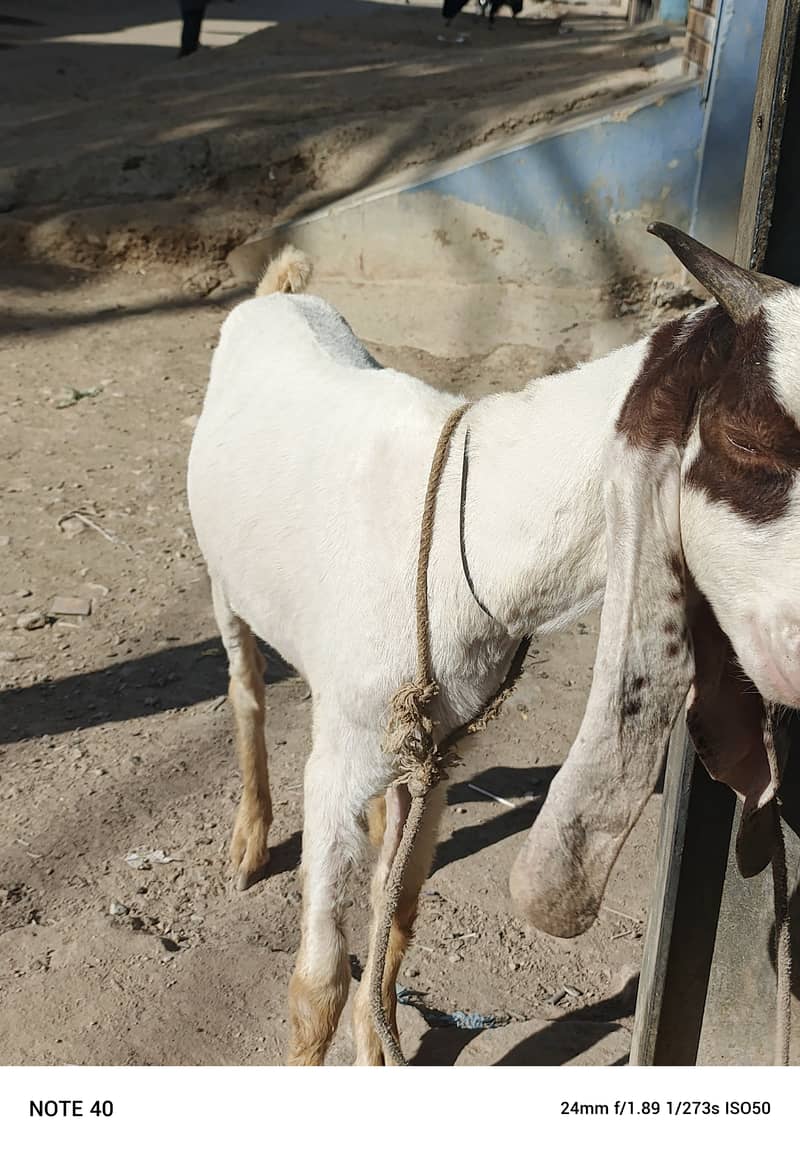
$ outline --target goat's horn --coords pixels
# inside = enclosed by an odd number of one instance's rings
[[[755,315],[767,295],[785,289],[788,285],[784,281],[753,271],[742,268],[675,227],[663,222],[654,222],[649,225],[647,230],[665,242],[685,267],[715,298],[736,324],[743,324]]]

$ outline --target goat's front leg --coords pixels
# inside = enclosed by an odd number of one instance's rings
[[[356,1061],[358,1065],[382,1065],[384,1061],[382,1046],[374,1027],[369,1001],[369,987],[374,959],[378,927],[383,911],[386,882],[399,845],[410,804],[410,798],[406,787],[391,786],[386,793],[383,843],[372,881],[372,920],[369,955],[354,1004],[353,1027],[356,1044]],[[435,848],[447,784],[441,783],[428,797],[423,818],[413,850],[409,858],[397,910],[392,923],[383,981],[383,998],[387,1021],[397,1036],[395,983],[402,960],[411,938],[417,911],[420,890],[429,873]],[[370,829],[373,835],[380,824],[380,811],[374,807],[370,813]]]
[[[265,661],[248,626],[231,610],[220,588],[215,583],[212,587],[215,614],[229,663],[229,698],[235,715],[237,755],[242,775],[243,787],[230,847],[230,856],[238,888],[243,890],[262,877],[269,860],[268,835],[272,820],[272,809],[264,729],[264,677]]]
[[[289,990],[290,1028],[289,1065],[321,1065],[348,996],[350,973],[347,944],[342,922],[347,880],[352,860],[363,850],[363,833],[360,816],[365,798],[354,793],[359,783],[358,772],[337,752],[316,744],[307,764],[305,778],[303,844],[303,913],[301,946]]]

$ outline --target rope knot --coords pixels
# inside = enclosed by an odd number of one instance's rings
[[[432,682],[424,683],[417,681],[402,685],[392,698],[384,742],[384,750],[395,758],[401,772],[397,782],[407,786],[412,797],[424,795],[436,784],[440,777],[440,759],[433,733],[433,722],[428,713],[428,708],[439,692],[438,684]]]

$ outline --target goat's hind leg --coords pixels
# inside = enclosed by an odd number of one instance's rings
[[[344,753],[339,738],[326,738],[318,722],[312,752],[306,768],[304,794],[303,859],[303,913],[301,945],[289,990],[291,1032],[288,1062],[293,1065],[321,1065],[347,999],[351,978],[343,919],[347,880],[354,859],[362,855],[364,842],[362,813],[369,795],[369,774],[358,770],[358,755]]]
[[[243,890],[262,877],[269,860],[268,835],[272,820],[272,810],[264,729],[264,661],[249,627],[231,610],[220,588],[215,583],[212,588],[215,615],[229,662],[229,696],[235,716],[237,754],[242,774],[243,787],[230,847],[230,855],[238,889]]]

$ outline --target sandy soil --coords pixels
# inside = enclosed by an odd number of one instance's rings
[[[281,1062],[286,1032],[286,988],[298,939],[302,764],[309,748],[309,699],[305,685],[278,659],[270,660],[267,726],[276,814],[271,875],[242,896],[230,891],[226,851],[238,793],[223,657],[211,614],[206,576],[192,535],[184,495],[185,460],[220,320],[239,296],[220,262],[164,263],[161,249],[144,244],[116,253],[114,268],[87,258],[76,268],[68,252],[46,264],[6,263],[1,286],[0,423],[3,450],[0,543],[0,1063],[223,1064]],[[659,803],[652,800],[617,868],[602,917],[585,937],[565,943],[538,935],[512,918],[506,888],[511,860],[578,728],[591,673],[597,621],[591,619],[563,635],[537,643],[517,696],[488,733],[464,744],[464,764],[454,772],[433,875],[425,890],[417,935],[400,976],[416,1003],[399,1011],[406,1048],[419,1064],[621,1062],[626,1056]],[[300,137],[332,140],[314,180],[301,176],[285,204],[307,205],[322,185],[328,195],[366,174],[363,125],[380,120],[386,146],[371,170],[432,155],[443,92],[455,85],[446,147],[484,137],[534,113],[512,95],[531,71],[532,44],[515,42],[501,68],[513,93],[489,91],[480,119],[472,93],[481,53],[419,58],[406,12],[387,8],[347,40],[323,23],[302,31],[302,52],[280,25],[211,57],[230,56],[233,75],[254,53],[295,80],[280,99],[307,99]],[[471,395],[520,384],[555,364],[542,350],[501,347],[467,360],[444,360],[389,341],[373,350],[385,362]],[[195,121],[201,89],[218,73],[200,58],[188,62],[183,96],[165,96],[164,113]],[[354,879],[351,912],[353,984],[365,957],[366,866]],[[8,132],[19,161],[68,127],[40,115],[29,134]],[[478,1011],[507,1024],[494,1030],[447,1027],[429,1012]],[[343,55],[323,89],[318,59],[311,76],[308,38]],[[102,151],[105,110],[95,105],[80,113],[85,132]],[[112,141],[154,132],[130,111]],[[247,104],[255,90],[252,77],[227,88],[226,99]],[[133,852],[163,851],[166,859],[136,870],[125,858]],[[335,129],[328,120],[332,84],[348,102]],[[345,1025],[329,1061],[348,1062],[352,1053]],[[241,203],[217,184],[217,214]],[[378,69],[386,80],[378,110],[369,109]],[[386,44],[405,43],[405,61],[391,60]],[[342,142],[352,130],[351,166]],[[202,180],[184,194],[203,198]]]

